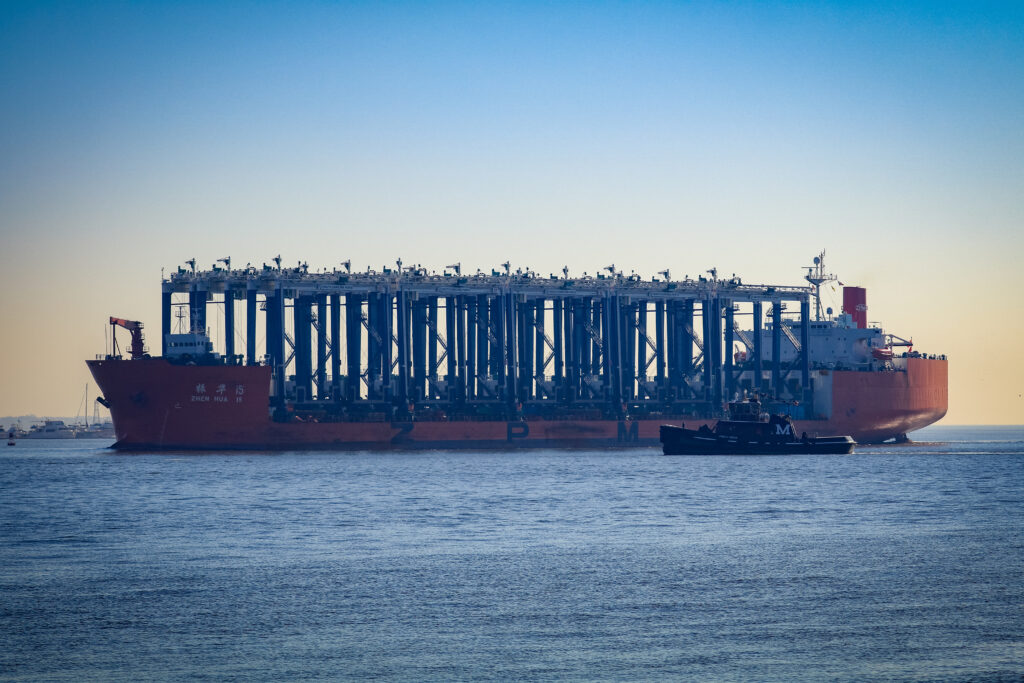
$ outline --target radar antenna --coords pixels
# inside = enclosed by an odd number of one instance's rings
[[[822,319],[822,307],[820,297],[820,287],[823,283],[836,280],[837,279],[834,275],[826,273],[824,263],[825,249],[820,254],[813,259],[814,266],[807,267],[808,272],[805,279],[815,287],[816,316],[815,320],[820,322]]]

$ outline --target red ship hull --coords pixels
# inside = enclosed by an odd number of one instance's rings
[[[353,421],[341,422],[275,421],[270,418],[270,368],[260,366],[176,365],[162,359],[114,360],[88,361],[88,365],[111,411],[119,449],[259,450],[318,449],[356,450],[427,449],[585,448],[659,446],[659,426],[684,421],[689,426],[714,425],[715,421],[685,416],[630,420],[588,419],[530,419],[518,421],[476,420]],[[880,442],[919,429],[940,419],[947,410],[947,361],[938,359],[907,358],[905,370],[888,372],[818,371],[824,395],[815,401],[815,412],[821,419],[795,421],[796,428],[811,435],[850,435],[859,443]]]
[[[859,443],[876,443],[901,436],[935,423],[946,414],[948,406],[948,360],[934,358],[905,358],[905,371],[839,371],[831,373],[832,391],[831,409],[827,421],[829,433],[851,435]],[[817,421],[796,422],[800,430],[824,432],[822,428],[810,429]]]

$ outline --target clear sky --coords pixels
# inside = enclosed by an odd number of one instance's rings
[[[868,287],[869,318],[914,341],[916,350],[950,355],[950,423],[1024,423],[1024,307],[1019,265],[1024,247],[1024,3],[611,3],[193,3],[10,2],[0,4],[0,414],[73,415],[89,376],[82,360],[103,352],[107,315],[144,320],[152,348],[158,348],[160,275],[194,256],[206,268],[220,257],[259,264],[280,253],[288,265],[307,260],[313,270],[351,259],[357,269],[403,261],[438,268],[458,260],[471,270],[511,263],[541,271],[593,272],[608,264],[650,275],[669,266],[677,276],[713,267],[751,282],[801,284],[802,269],[823,247],[842,282]]]

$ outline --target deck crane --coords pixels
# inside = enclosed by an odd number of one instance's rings
[[[131,344],[130,351],[132,360],[144,358],[145,352],[143,333],[143,323],[138,321],[131,321],[110,316],[109,321],[112,328],[112,337],[114,353],[117,356],[117,348],[115,331],[116,327],[122,327],[130,331],[131,337]]]

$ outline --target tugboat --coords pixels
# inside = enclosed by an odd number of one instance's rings
[[[665,455],[727,454],[744,455],[819,454],[850,454],[856,442],[849,436],[808,437],[806,433],[797,438],[792,421],[788,416],[776,414],[769,416],[761,412],[760,402],[754,399],[729,403],[729,420],[719,420],[713,430],[705,424],[696,430],[687,429],[683,426],[665,425],[660,426],[660,438]]]

